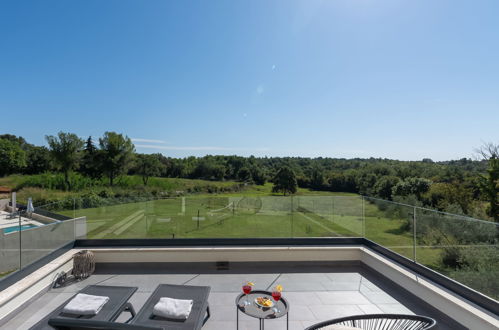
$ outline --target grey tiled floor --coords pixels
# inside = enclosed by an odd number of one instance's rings
[[[338,267],[319,268],[305,268],[300,272],[284,273],[282,268],[269,270],[261,273],[253,271],[235,273],[221,272],[165,274],[158,273],[138,274],[136,270],[132,274],[126,271],[114,274],[95,274],[83,281],[58,289],[51,289],[34,301],[1,328],[6,329],[27,329],[83,287],[90,284],[136,286],[140,289],[129,300],[138,311],[157,285],[161,283],[193,285],[211,285],[211,293],[209,299],[212,315],[202,330],[236,329],[236,311],[234,303],[235,297],[240,293],[242,281],[253,281],[257,289],[269,289],[272,285],[281,284],[284,288],[283,296],[290,302],[289,329],[301,330],[310,325],[324,320],[351,315],[378,313],[390,313],[429,314],[409,301],[404,301],[395,290],[389,291],[381,278],[369,274],[359,267]],[[240,314],[239,330],[258,329],[258,320],[244,315]],[[265,321],[267,327],[273,329],[285,329],[285,318]],[[117,321],[125,321],[129,315],[124,313]]]

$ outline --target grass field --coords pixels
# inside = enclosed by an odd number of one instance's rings
[[[414,256],[412,232],[406,228],[409,214],[405,217],[404,209],[395,214],[380,210],[379,206],[367,202],[363,203],[361,197],[353,194],[321,196],[309,196],[299,195],[291,197],[279,196],[268,196],[263,192],[250,195],[228,194],[223,196],[201,195],[193,197],[162,199],[144,202],[122,204],[102,207],[60,212],[69,216],[86,216],[88,238],[217,238],[282,237],[365,237],[410,258]],[[441,249],[418,247],[418,261],[426,265],[439,268]]]
[[[146,202],[132,203],[77,210],[74,215],[87,217],[88,238],[133,238],[238,237],[363,237],[365,231],[366,237],[386,246],[405,248],[412,248],[412,235],[399,229],[404,225],[404,219],[390,219],[378,216],[376,206],[366,203],[366,221],[364,229],[361,197],[351,194],[343,196],[296,196],[292,197],[276,196],[238,196],[231,194],[224,197],[202,196],[154,200]],[[73,216],[73,211],[62,211],[69,216]]]
[[[87,217],[88,238],[145,238],[220,237],[299,237],[332,236],[361,236],[361,219],[352,208],[358,197],[334,197],[335,200],[349,200],[335,213],[325,215],[303,207],[309,197],[281,197],[275,196],[261,197],[243,197],[233,196],[223,197],[200,196],[196,197],[153,200],[146,202],[132,203],[78,210],[74,215]],[[73,211],[62,211],[69,216],[73,216]]]

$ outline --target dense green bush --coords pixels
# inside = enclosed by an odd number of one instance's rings
[[[16,187],[17,190],[21,189],[25,187],[36,187],[45,189],[56,190],[67,190],[68,187],[63,174],[61,173],[52,173],[46,172],[46,173],[28,176],[27,176],[25,180]],[[71,186],[72,190],[77,191],[93,187],[102,183],[101,180],[92,179],[88,177],[82,175],[78,173],[71,173],[69,176],[69,181],[71,182]]]
[[[453,271],[449,274],[452,278],[476,290],[496,299],[499,298],[499,284],[497,280],[499,277],[499,247],[496,245],[477,245],[470,247],[454,248],[451,253],[455,256],[456,266]]]

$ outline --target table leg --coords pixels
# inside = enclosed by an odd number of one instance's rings
[[[236,307],[236,328],[237,330],[239,329],[238,324],[239,321],[238,320],[239,310],[237,306]]]
[[[289,313],[286,313],[286,326],[287,324],[286,329],[289,330]]]

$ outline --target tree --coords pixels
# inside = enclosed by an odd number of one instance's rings
[[[398,177],[394,176],[383,176],[376,182],[373,189],[375,194],[381,198],[391,200],[392,198],[392,193],[393,187],[397,185],[401,180]]]
[[[297,190],[297,183],[296,176],[294,172],[291,168],[285,166],[280,168],[273,180],[274,185],[272,189],[273,192],[283,192],[284,196],[287,193],[294,194]]]
[[[136,169],[136,173],[142,176],[142,178],[144,185],[147,185],[149,178],[153,176],[159,176],[163,170],[164,166],[160,161],[157,155],[151,154],[138,154],[137,156]]]
[[[432,182],[427,179],[415,177],[410,177],[400,182],[394,186],[392,192],[392,196],[394,195],[403,196],[407,196],[413,194],[419,199],[421,199],[421,195],[427,192],[430,188]]]
[[[487,214],[495,220],[493,221],[499,222],[499,146],[492,143],[487,143],[475,151],[481,156],[481,157],[488,162],[487,175],[480,175],[480,185],[481,189],[487,198],[489,205],[487,209]]]
[[[3,139],[8,140],[17,144],[18,144],[24,151],[27,144],[26,140],[23,137],[19,136],[20,137],[10,134],[2,134],[1,136],[0,134],[0,139]]]
[[[247,167],[243,167],[238,171],[237,175],[238,179],[243,182],[247,182],[252,181],[252,177],[251,172]]]
[[[26,154],[25,152],[18,143],[7,139],[0,139],[0,176],[14,173],[19,172],[26,166]]]
[[[266,176],[264,171],[259,167],[255,165],[251,169],[251,175],[255,184],[260,185],[264,185],[266,180]]]
[[[318,167],[314,167],[311,174],[310,184],[313,189],[322,189],[325,180],[324,177],[324,173],[322,169]]]
[[[45,172],[50,170],[50,154],[49,150],[45,147],[36,146],[28,145],[27,150],[27,164],[24,173],[29,174],[37,174]]]
[[[100,151],[96,147],[93,141],[91,136],[89,136],[85,144],[85,149],[83,150],[83,154],[80,168],[80,172],[92,178],[98,178],[101,176],[100,155]]]
[[[50,153],[52,159],[56,167],[63,172],[67,189],[71,191],[71,184],[69,178],[69,174],[78,166],[81,155],[81,151],[83,147],[84,143],[76,134],[70,133],[59,132],[57,136],[46,136],[46,139],[49,145]]]
[[[115,132],[105,132],[103,137],[99,139],[100,150],[102,158],[101,163],[103,171],[109,179],[109,183],[112,187],[116,177],[125,173],[128,168],[130,167],[135,149],[131,139]]]

